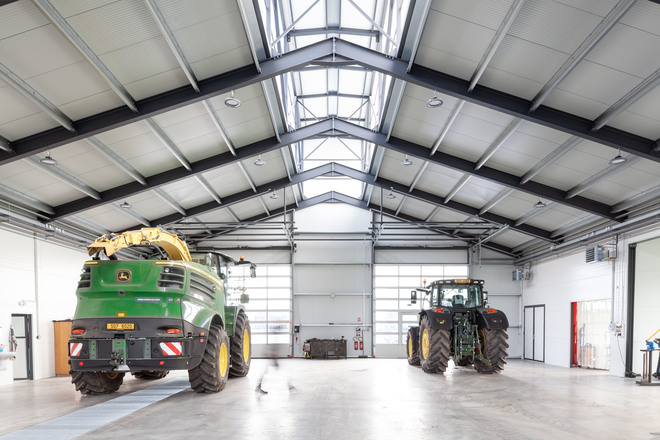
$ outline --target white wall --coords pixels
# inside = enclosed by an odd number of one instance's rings
[[[633,331],[633,371],[642,374],[642,354],[638,350],[645,348],[645,340],[655,333],[660,327],[660,294],[658,294],[658,286],[660,279],[658,272],[660,265],[660,238],[639,243],[636,249],[636,259]],[[657,364],[658,353],[654,353],[654,369]],[[660,337],[658,333],[653,339]]]
[[[545,305],[545,362],[552,365],[570,367],[571,343],[571,303],[577,301],[584,301],[600,299],[608,299],[612,297],[612,279],[614,262],[608,261],[586,264],[584,248],[573,253],[541,262],[532,267],[532,280],[523,281],[523,305]]]
[[[7,345],[12,314],[32,314],[33,373],[35,379],[54,376],[53,320],[73,318],[76,303],[75,292],[83,262],[88,258],[85,252],[68,249],[45,241],[0,230],[0,241],[4,244],[0,248],[0,277],[3,281],[3,290],[0,296],[0,343]],[[0,370],[0,386],[13,382],[13,361],[8,361],[6,370]]]

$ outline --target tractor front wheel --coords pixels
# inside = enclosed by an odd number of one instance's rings
[[[421,320],[419,332],[419,354],[421,366],[424,372],[430,373],[445,372],[447,368],[450,354],[450,334],[448,330],[435,328],[431,327],[428,316],[424,315]]]
[[[95,394],[109,394],[117,391],[123,382],[124,373],[112,372],[92,372],[72,371],[72,383],[74,384],[77,391],[84,395]]]
[[[492,329],[480,328],[478,331],[481,347],[481,355],[488,363],[481,360],[475,359],[474,365],[477,371],[485,374],[496,373],[502,371],[506,363],[507,355],[507,350],[509,346],[507,342],[508,336],[505,329]]]
[[[191,387],[194,391],[199,393],[206,392],[218,392],[224,389],[227,383],[229,368],[229,338],[226,332],[222,327],[215,325],[211,325],[203,358],[198,366],[188,371]]]
[[[409,365],[420,366],[419,347],[419,327],[412,327],[408,329],[407,336],[407,342],[406,346],[407,350],[407,357]]]

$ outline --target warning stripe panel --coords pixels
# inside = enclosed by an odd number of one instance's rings
[[[83,344],[81,343],[70,343],[70,356],[78,356],[80,353],[82,349]]]
[[[171,356],[178,356],[182,355],[182,342],[161,342],[159,345],[164,355]]]

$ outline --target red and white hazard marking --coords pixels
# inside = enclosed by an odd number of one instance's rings
[[[82,349],[83,344],[81,343],[70,343],[70,356],[78,356],[80,353]]]
[[[182,342],[162,342],[159,345],[164,355],[170,356],[178,356],[182,355]]]

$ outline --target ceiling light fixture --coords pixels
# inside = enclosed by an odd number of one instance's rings
[[[393,193],[393,187],[390,188],[390,193],[385,197],[388,199],[395,199],[396,197]]]
[[[47,155],[43,158],[40,159],[40,163],[41,163],[45,165],[53,166],[58,164],[58,161],[53,158],[50,154],[50,150],[48,150]]]
[[[623,157],[620,153],[620,149],[618,149],[618,151],[617,156],[616,156],[609,161],[610,164],[613,165],[621,164],[627,162],[627,158]]]
[[[237,98],[234,97],[234,92],[232,89],[231,94],[231,96],[226,98],[224,101],[225,105],[231,108],[236,108],[240,106],[241,105],[241,101]]]
[[[435,90],[433,96],[426,102],[427,107],[432,108],[438,108],[443,105],[443,100],[437,96]]]
[[[406,155],[404,160],[402,161],[402,165],[405,166],[409,166],[413,164],[413,162],[409,159],[407,155]]]
[[[274,199],[274,200],[279,198],[278,194],[275,192],[273,192],[269,197],[271,198],[269,199]]]
[[[540,198],[539,196],[539,201],[533,205],[535,209],[542,208],[543,208],[547,206],[546,203],[542,202]]]
[[[258,159],[254,161],[254,165],[257,166],[262,166],[266,164],[266,162],[261,159],[261,154],[259,154],[258,157]]]
[[[131,207],[131,205],[126,201],[125,201],[119,205],[121,207],[119,208],[126,209],[130,209]]]

